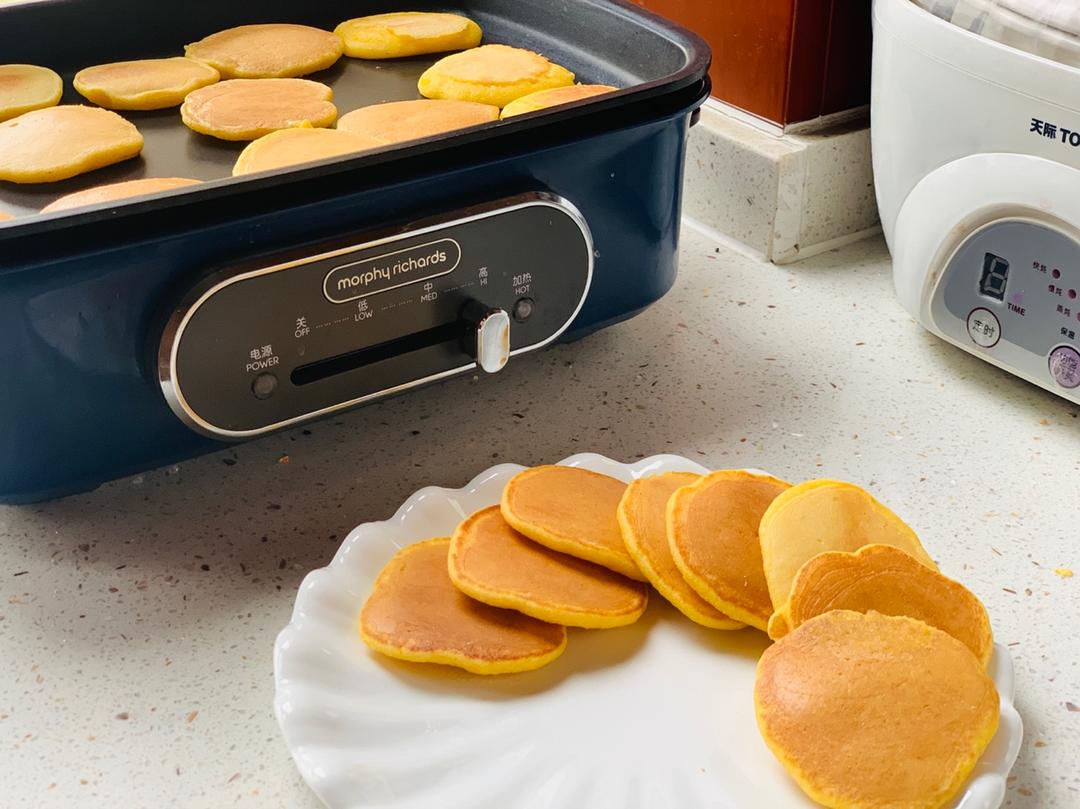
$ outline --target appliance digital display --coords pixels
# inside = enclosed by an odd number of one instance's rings
[[[982,272],[979,287],[980,294],[1000,301],[1004,298],[1009,272],[1009,262],[1005,259],[991,253],[985,253]]]

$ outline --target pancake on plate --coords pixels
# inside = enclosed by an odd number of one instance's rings
[[[567,639],[565,627],[539,621],[515,611],[495,608],[471,599],[453,586],[447,572],[448,538],[436,538],[411,545],[399,551],[380,573],[360,614],[359,631],[364,642],[375,651],[394,658],[416,662],[451,665],[478,674],[500,674],[535,670],[554,660],[564,651]]]
[[[778,607],[787,601],[795,575],[806,561],[824,551],[855,551],[867,544],[885,544],[900,548],[932,568],[936,567],[914,532],[898,517],[864,490],[852,484],[833,480],[817,480],[802,483],[789,489],[775,500],[763,516],[759,529],[765,574],[773,604]]]
[[[301,79],[260,79],[256,80],[228,80],[196,90],[186,97],[181,107],[181,117],[186,126],[197,132],[230,141],[254,140],[277,130],[298,127],[327,127],[336,120],[337,111],[332,101],[333,93],[329,87],[317,82]]]
[[[338,120],[337,129],[356,133],[389,144],[407,141],[474,126],[498,120],[500,110],[492,105],[461,101],[421,99],[386,103],[362,107],[346,114]]]
[[[949,634],[966,644],[984,666],[989,662],[993,648],[993,638],[987,611],[977,597],[961,584],[942,575],[898,548],[887,545],[868,545],[854,552],[826,552],[812,558],[801,567],[795,578],[788,602],[778,608],[769,621],[769,635],[775,640],[820,614],[836,609],[914,617]]]
[[[59,181],[137,156],[143,147],[143,137],[135,126],[114,112],[89,106],[63,105],[31,111],[0,124],[0,179],[17,183],[38,183]]]
[[[171,57],[118,62],[89,67],[79,71],[73,79],[73,85],[78,92],[92,102],[108,109],[125,110],[156,110],[180,105],[190,92],[217,82],[220,76],[216,69],[205,63],[184,57]]]
[[[999,727],[999,698],[992,679],[967,646],[946,633],[913,618],[837,610],[813,618],[765,650],[757,666],[754,699],[759,729],[769,748],[809,797],[827,807],[850,809],[938,809],[959,791]]]
[[[624,545],[617,517],[618,505],[627,485],[612,477],[576,467],[549,465],[528,469],[514,476],[506,485],[501,500],[501,511],[504,518],[512,527],[529,538],[551,549],[601,565],[638,581],[646,581]]]
[[[480,44],[482,33],[480,27],[468,18],[457,14],[422,12],[400,12],[374,15],[351,19],[340,24],[334,29],[344,42],[344,51],[347,56],[364,59],[389,59],[473,48]]]
[[[137,196],[153,194],[158,192],[196,185],[200,181],[184,178],[146,178],[98,186],[69,194],[61,197],[43,208],[40,213],[49,213]]]
[[[288,24],[258,24],[239,26],[218,32],[185,47],[185,56],[208,64],[219,71],[223,79],[288,78],[301,76],[329,68],[338,61],[343,51],[342,39],[335,33],[304,25]]]
[[[772,477],[739,470],[724,470],[711,473],[676,491],[669,500],[667,510],[667,534],[673,559],[688,584],[708,603],[731,618],[765,631],[773,609],[763,571],[758,529],[761,516],[776,497],[791,485]]]
[[[689,586],[674,562],[667,535],[666,512],[669,499],[677,489],[695,483],[701,476],[691,473],[671,472],[635,480],[628,485],[618,506],[617,516],[625,546],[640,570],[659,593],[692,621],[710,628],[729,630],[743,628],[744,624],[730,618],[703,599]]]
[[[508,104],[502,111],[501,115],[503,119],[513,116],[549,108],[613,92],[618,88],[607,85],[588,85],[578,84],[534,92],[516,99]]]
[[[418,85],[421,95],[429,98],[471,101],[504,107],[517,98],[540,90],[571,85],[575,78],[573,73],[535,52],[494,43],[443,57],[421,75]]]
[[[377,148],[383,145],[380,141],[350,132],[330,129],[305,128],[279,130],[263,136],[247,145],[240,154],[232,171],[233,176],[237,176],[321,160]]]
[[[470,597],[493,606],[512,609],[546,622],[585,628],[609,628],[627,625],[639,619],[647,606],[648,585],[630,580],[606,568],[552,550],[525,537],[513,529],[502,517],[499,506],[493,506],[475,513],[460,524],[453,535],[449,552],[449,574],[452,582]]]
[[[53,71],[42,66],[23,64],[0,65],[0,122],[10,119],[31,111],[53,106],[59,103],[63,90],[63,83],[61,77]]]

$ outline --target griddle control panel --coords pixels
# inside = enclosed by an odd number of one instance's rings
[[[592,278],[593,246],[586,222],[569,201],[535,192],[426,222],[390,236],[352,240],[344,246],[337,245],[218,274],[194,290],[171,315],[158,351],[159,380],[171,409],[194,430],[219,438],[245,438],[278,429],[434,380],[477,369],[497,373],[512,356],[545,346],[568,328],[584,302]]]

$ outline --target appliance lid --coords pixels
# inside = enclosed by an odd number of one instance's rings
[[[911,0],[917,5],[945,20],[976,34],[1044,58],[1075,67],[1080,67],[1080,5],[1074,0]]]

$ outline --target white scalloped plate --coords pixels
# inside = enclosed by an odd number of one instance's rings
[[[524,674],[480,678],[451,668],[392,661],[369,651],[358,638],[356,618],[378,572],[400,547],[434,536],[449,535],[462,517],[498,501],[505,482],[524,467],[506,464],[487,470],[462,489],[425,488],[412,495],[389,521],[361,525],[349,534],[330,565],[307,575],[299,589],[291,623],[278,635],[274,652],[276,715],[296,764],[313,791],[332,809],[707,809],[758,807],[804,809],[815,805],[801,793],[760,740],[752,710],[755,661],[768,642],[761,632],[715,632],[690,623],[655,594],[646,615],[635,626],[610,630],[571,630],[567,652],[547,668]],[[1012,663],[1006,648],[997,645],[991,670],[1002,698],[1000,729],[954,809],[996,809],[1004,798],[1006,776],[1017,756],[1022,735],[1021,720],[1013,705]],[[581,454],[562,461],[627,480],[665,471],[708,471],[688,459],[663,454],[627,466],[595,454]]]

